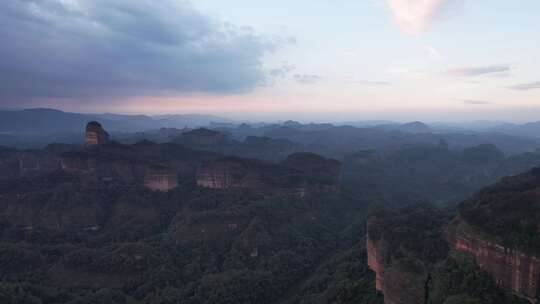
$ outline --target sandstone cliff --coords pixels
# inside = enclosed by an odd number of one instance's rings
[[[372,271],[376,273],[376,289],[384,295],[385,304],[418,304],[425,303],[425,286],[428,275],[422,270],[418,272],[410,271],[407,266],[402,264],[397,258],[393,257],[391,246],[385,239],[374,236],[374,230],[378,229],[377,225],[384,225],[382,220],[375,218],[371,218],[368,222],[367,251],[368,261],[368,265]],[[368,233],[371,229],[372,233]]]
[[[462,218],[458,217],[448,228],[448,242],[454,250],[471,254],[479,266],[491,275],[497,285],[505,289],[511,290],[515,293],[527,299],[533,303],[537,303],[540,295],[540,259],[536,256],[513,247],[508,247],[464,222]]]
[[[178,186],[178,176],[175,170],[169,167],[159,166],[153,166],[148,168],[144,178],[144,183],[145,187],[151,190],[164,192],[172,190]]]
[[[157,144],[147,141],[140,142],[132,145],[126,145],[108,140],[108,135],[97,122],[90,122],[87,128],[85,148],[62,153],[59,162],[63,171],[83,177],[88,181],[118,181],[126,183],[145,185],[149,190],[168,191],[177,187],[179,179],[186,181],[194,181],[196,168],[204,161],[209,161],[218,157],[216,153],[196,151],[174,144]],[[34,164],[29,161],[29,165]]]
[[[75,148],[69,145],[56,144],[47,146],[45,149],[39,150],[29,150],[3,149],[0,150],[0,179],[5,179],[25,177],[34,177],[50,173],[61,168],[61,155],[64,151]]]
[[[202,187],[217,189],[240,188],[257,188],[259,185],[264,164],[260,162],[249,160],[243,160],[238,158],[228,157],[205,163],[198,169],[196,180],[198,185]]]
[[[540,291],[540,237],[538,233],[540,225],[540,168],[536,168],[528,172],[505,178],[493,185],[484,189],[460,204],[458,216],[447,229],[447,238],[453,249],[471,254],[481,268],[488,272],[496,283],[501,287],[511,291],[534,302],[539,300]]]
[[[384,294],[386,303],[414,304],[419,303],[435,304],[465,297],[476,303],[538,303],[540,292],[540,237],[538,233],[540,213],[540,169],[535,169],[527,173],[503,179],[498,183],[484,189],[459,205],[458,216],[451,221],[450,214],[424,207],[406,208],[398,210],[385,210],[376,214],[368,222],[367,250],[369,267],[377,274],[376,288]]]
[[[255,160],[232,157],[226,157],[207,162],[200,166],[197,172],[197,184],[202,187],[217,189],[249,189],[267,195],[291,195],[302,197],[317,193],[331,193],[339,191],[339,180],[341,164],[337,161],[326,159],[316,155],[299,154],[290,156],[287,160],[280,164],[273,164]]]
[[[90,146],[101,145],[107,143],[109,140],[109,134],[102,128],[101,124],[95,121],[94,121],[87,123],[85,138],[85,142],[86,146]]]

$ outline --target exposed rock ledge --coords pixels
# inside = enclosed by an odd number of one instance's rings
[[[528,299],[532,303],[538,303],[540,295],[540,258],[526,253],[517,249],[504,246],[482,234],[469,225],[459,217],[449,226],[447,233],[447,238],[452,248],[458,251],[470,253],[481,268],[490,274],[495,281],[500,287],[511,290],[518,295]]]
[[[384,295],[384,300],[385,304],[421,304],[425,302],[425,284],[427,277],[425,274],[417,274],[401,269],[399,262],[392,259],[390,248],[384,239],[376,239],[369,235],[370,225],[379,225],[378,221],[376,217],[371,217],[368,222],[367,249],[368,261],[368,265],[372,271],[376,273],[376,289]]]

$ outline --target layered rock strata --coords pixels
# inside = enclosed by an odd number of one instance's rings
[[[448,229],[448,240],[452,248],[458,251],[468,253],[472,255],[479,266],[484,270],[489,273],[496,283],[501,287],[505,289],[511,290],[518,295],[526,298],[533,303],[537,303],[540,295],[540,259],[534,255],[528,254],[518,249],[507,247],[478,233],[474,232],[474,228],[470,226],[458,217]]]

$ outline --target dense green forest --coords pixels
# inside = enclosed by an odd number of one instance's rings
[[[285,197],[267,198],[245,191],[221,191],[207,190],[188,184],[168,193],[151,192],[132,184],[84,183],[76,177],[61,173],[56,173],[45,178],[4,182],[1,187],[0,220],[1,243],[0,248],[0,303],[311,303],[382,303],[374,288],[373,274],[368,270],[364,251],[359,247],[365,235],[364,225],[368,204],[344,193],[300,199]]]
[[[481,191],[460,205],[459,213],[467,222],[481,229],[483,233],[510,247],[516,247],[535,254],[540,254],[540,208],[539,200],[540,196],[540,168],[536,168],[526,173],[503,179],[499,182]]]
[[[413,276],[425,294],[425,303],[520,303],[501,289],[470,258],[454,254],[446,242],[445,227],[456,215],[459,201],[502,176],[525,170],[540,160],[540,153],[530,153],[507,157],[494,145],[482,145],[453,151],[443,139],[436,145],[415,145],[384,152],[366,150],[345,155],[343,165],[308,152],[282,158],[294,148],[282,140],[276,150],[265,148],[277,144],[269,138],[247,138],[226,160],[244,164],[248,176],[261,176],[269,187],[305,185],[294,175],[276,173],[295,170],[306,175],[306,181],[335,187],[326,192],[306,192],[305,197],[289,192],[263,192],[255,188],[215,190],[197,187],[195,172],[221,154],[194,150],[173,144],[156,144],[146,141],[131,146],[113,143],[76,152],[95,156],[86,162],[101,162],[102,173],[84,168],[72,174],[57,170],[39,174],[13,174],[0,181],[0,303],[186,303],[190,304],[253,303],[303,304],[320,303],[383,303],[384,299],[375,289],[375,275],[368,267],[366,244],[367,218],[377,219],[369,228],[370,237],[388,243],[388,263]],[[530,250],[537,250],[537,236],[529,233],[539,221],[536,189],[540,182],[537,171],[502,181],[460,204],[459,212],[467,221],[495,235],[506,243]],[[140,180],[129,174],[129,165],[148,162],[177,164],[180,185],[167,193],[147,190]],[[17,150],[6,150],[6,168],[20,169]],[[215,139],[221,145],[224,138],[218,131],[210,133],[209,150],[215,151]],[[208,145],[196,137],[182,139],[191,146]],[[244,159],[245,155],[280,161],[280,164]],[[56,152],[51,152],[51,161],[55,160]]]

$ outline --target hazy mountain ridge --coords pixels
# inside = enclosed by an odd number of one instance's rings
[[[27,134],[48,135],[62,133],[73,133],[83,129],[88,121],[99,120],[104,126],[107,129],[114,132],[133,132],[154,129],[158,129],[163,127],[176,128],[193,127],[206,126],[213,122],[230,122],[227,119],[210,115],[201,115],[197,114],[152,116],[142,115],[100,114],[91,114],[73,113],[50,109],[27,109],[21,110],[0,111],[0,133],[11,134]]]

